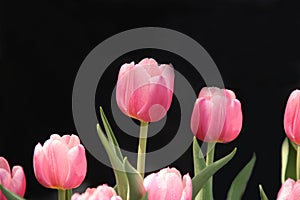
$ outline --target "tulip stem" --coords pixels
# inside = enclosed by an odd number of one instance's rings
[[[143,179],[144,176],[145,168],[146,150],[147,138],[148,126],[148,122],[145,122],[141,121],[140,130],[139,144],[138,149],[137,166],[137,170],[141,175]]]
[[[58,189],[58,200],[65,200],[66,195],[66,191],[61,189]]]
[[[297,151],[296,166],[296,177],[298,181],[300,178],[300,145],[297,145]]]
[[[212,200],[213,200],[213,177],[211,177],[207,182],[202,193],[203,197],[203,199]],[[207,166],[213,163],[214,160],[215,144],[214,142],[209,142],[207,145],[207,149],[206,164]]]

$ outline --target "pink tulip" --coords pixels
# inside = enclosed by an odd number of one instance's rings
[[[1,157],[0,158],[0,184],[2,185],[14,193],[22,197],[23,197],[25,193],[26,185],[25,175],[22,167],[20,166],[15,166],[12,168],[12,172],[11,172],[9,164],[5,158]],[[5,196],[3,195],[1,191],[0,192],[0,200],[6,200]]]
[[[183,180],[180,173],[177,169],[173,168],[164,168],[157,173],[153,173],[148,176],[144,179],[144,186],[146,190],[148,193],[148,200],[191,200],[192,198],[192,182],[190,176],[187,174],[183,176]]]
[[[283,183],[279,192],[277,196],[277,200],[299,200],[300,198],[300,180],[299,180],[296,182],[292,179],[289,178]]]
[[[85,177],[87,169],[87,162],[84,147],[80,143],[78,136],[74,135],[65,135],[62,137],[56,134],[52,134],[50,139],[45,142],[43,146],[40,143],[36,145],[34,152],[34,156],[33,160],[34,170],[35,175],[40,184],[47,188],[64,189],[70,189],[78,187],[83,181]]]
[[[146,58],[135,65],[133,61],[129,64],[123,64],[119,72],[116,91],[116,98],[118,106],[123,113],[133,118],[146,122],[151,122],[158,121],[166,115],[166,113],[170,106],[172,100],[174,83],[174,71],[172,66],[164,64],[160,65],[153,59]]]
[[[197,100],[196,100],[191,118],[191,129],[194,135],[199,139],[205,142],[220,142],[224,143],[229,142],[235,139],[239,134],[241,130],[242,126],[242,114],[241,105],[239,101],[236,97],[233,91],[225,89],[220,89],[216,87],[204,87],[200,92]]]
[[[117,195],[113,188],[110,187],[105,184],[100,186],[99,186],[96,188],[91,188],[93,189],[88,188],[83,194],[79,194],[77,193],[73,194],[71,200],[121,200],[123,199],[119,196],[117,196]]]
[[[298,145],[300,145],[300,90],[296,90],[292,92],[287,102],[287,103],[284,116],[284,127],[287,137],[293,142]]]

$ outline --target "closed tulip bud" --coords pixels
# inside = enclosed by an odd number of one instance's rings
[[[300,194],[300,181],[299,179],[296,183],[293,179],[288,178],[282,185],[281,188],[278,193],[277,198],[277,200],[299,200]]]
[[[118,106],[123,113],[133,118],[146,122],[153,122],[158,121],[165,116],[171,104],[173,94],[174,80],[174,71],[172,66],[164,64],[160,65],[153,59],[145,58],[137,64],[131,63],[122,65],[122,66],[119,72],[116,91],[116,98]]]
[[[296,90],[291,93],[286,106],[284,117],[284,127],[287,137],[293,142],[298,145],[300,145],[300,90]]]
[[[190,176],[187,174],[182,177],[180,173],[177,169],[173,168],[164,168],[157,173],[153,173],[147,176],[144,180],[144,186],[146,190],[148,193],[148,200],[171,200],[169,199],[176,200],[191,200],[192,198],[192,182]]]
[[[78,187],[83,181],[85,177],[87,169],[87,162],[85,153],[85,149],[80,143],[78,136],[74,135],[65,135],[62,137],[58,135],[54,134],[45,142],[43,146],[41,144],[37,144],[34,151],[34,156],[33,160],[34,172],[37,179],[44,187],[58,189],[70,189]]]
[[[200,92],[198,97],[195,103],[193,111],[191,118],[191,129],[194,135],[199,139],[205,142],[217,142],[226,143],[231,141],[235,139],[239,134],[241,130],[242,126],[242,115],[241,104],[239,100],[237,100],[235,95],[233,91],[225,89],[220,89],[216,87],[204,87]]]
[[[73,194],[71,200],[109,200],[122,200],[122,199],[119,195],[118,197],[114,189],[104,184],[104,185],[99,186],[96,188],[91,188],[93,189],[88,188],[85,192],[86,193],[81,194],[77,193]]]
[[[0,184],[2,185],[14,193],[22,197],[23,197],[25,193],[26,185],[25,175],[22,167],[20,166],[14,166],[11,172],[10,167],[6,159],[2,157],[0,157]],[[0,192],[0,200],[6,200],[5,196],[3,195],[1,191]]]

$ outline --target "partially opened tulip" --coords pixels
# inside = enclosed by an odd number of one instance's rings
[[[116,91],[116,98],[118,106],[123,113],[133,118],[146,122],[153,122],[158,121],[165,116],[171,104],[173,94],[174,80],[174,71],[172,66],[164,64],[160,65],[153,59],[145,58],[137,64],[132,63],[122,65],[119,72]]]
[[[164,168],[157,173],[153,173],[148,176],[144,179],[144,186],[146,190],[148,193],[148,200],[191,200],[192,198],[192,182],[190,176],[187,174],[182,177],[180,173],[177,169],[173,168]]]
[[[231,141],[235,139],[239,134],[241,130],[242,126],[242,115],[241,104],[239,100],[237,100],[235,95],[233,91],[225,89],[220,89],[216,87],[204,87],[200,92],[197,100],[196,100],[191,118],[191,129],[194,135],[199,139],[205,142],[217,142],[226,143]]]
[[[290,95],[288,100],[286,106],[284,117],[284,127],[287,137],[293,142],[298,145],[300,145],[300,90],[294,90]]]
[[[62,137],[56,134],[52,134],[50,139],[45,142],[43,146],[39,143],[35,147],[33,160],[34,172],[37,179],[44,187],[57,189],[64,190],[75,188],[79,186],[83,181],[85,177],[87,169],[87,162],[85,153],[85,149],[80,143],[78,136],[74,135],[65,135]]]
[[[277,200],[299,200],[300,198],[300,181],[299,179],[296,183],[293,179],[288,178],[282,185],[281,188],[278,193],[277,198]]]
[[[26,187],[26,181],[24,172],[22,167],[20,166],[14,166],[11,172],[9,164],[7,161],[4,157],[0,157],[0,184],[14,193],[22,197],[24,196]],[[3,195],[1,191],[0,192],[0,200],[6,200],[5,196]]]
[[[104,184],[105,185],[98,186],[97,188],[93,188],[91,189],[89,188],[85,191],[86,192],[81,194],[77,193],[73,194],[71,200],[122,200],[122,198],[116,194],[115,190],[112,188]]]

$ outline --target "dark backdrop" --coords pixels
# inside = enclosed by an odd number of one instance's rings
[[[234,159],[215,176],[215,199],[225,199],[232,179],[251,157],[254,151],[257,156],[257,162],[243,199],[259,199],[258,184],[262,184],[270,199],[274,199],[280,186],[280,146],[284,137],[283,116],[286,101],[291,91],[299,86],[300,76],[300,16],[299,7],[295,2],[288,0],[264,0],[160,1],[115,1],[90,0],[32,1],[0,0],[0,83],[1,91],[0,106],[1,126],[0,155],[5,156],[12,165],[19,164],[23,166],[27,177],[27,186],[26,197],[40,199],[45,199],[52,191],[44,188],[35,180],[32,167],[32,158],[34,146],[39,142],[44,142],[51,133],[67,134],[76,132],[72,116],[72,89],[76,74],[83,60],[94,47],[107,38],[121,31],[144,26],[156,26],[174,29],[188,35],[198,42],[208,51],[220,70],[226,87],[235,91],[243,106],[244,122],[242,132],[236,140],[228,144],[218,146],[216,156],[218,158],[228,153],[237,145],[238,151]],[[80,190],[107,182],[112,186],[114,182],[112,170],[100,163],[88,153],[88,172],[85,184]],[[109,79],[116,82],[118,66],[124,61],[138,60],[148,55],[146,51],[138,51],[119,59],[118,65],[110,65]],[[183,173],[192,172],[190,148],[181,158],[171,165],[177,167]],[[160,61],[181,62],[176,56],[165,53],[155,55],[155,51],[149,50],[149,54]],[[201,77],[189,76],[188,67],[186,73],[182,72],[191,81],[196,94],[204,86]],[[100,105],[109,108],[106,95],[110,96],[112,92],[98,89],[99,93],[103,93],[103,99],[96,94],[96,106]],[[171,132],[168,136],[160,136],[159,141],[167,142],[173,137]],[[165,125],[172,129],[172,123]],[[149,147],[155,146],[155,140]],[[127,143],[123,139],[121,143]]]

